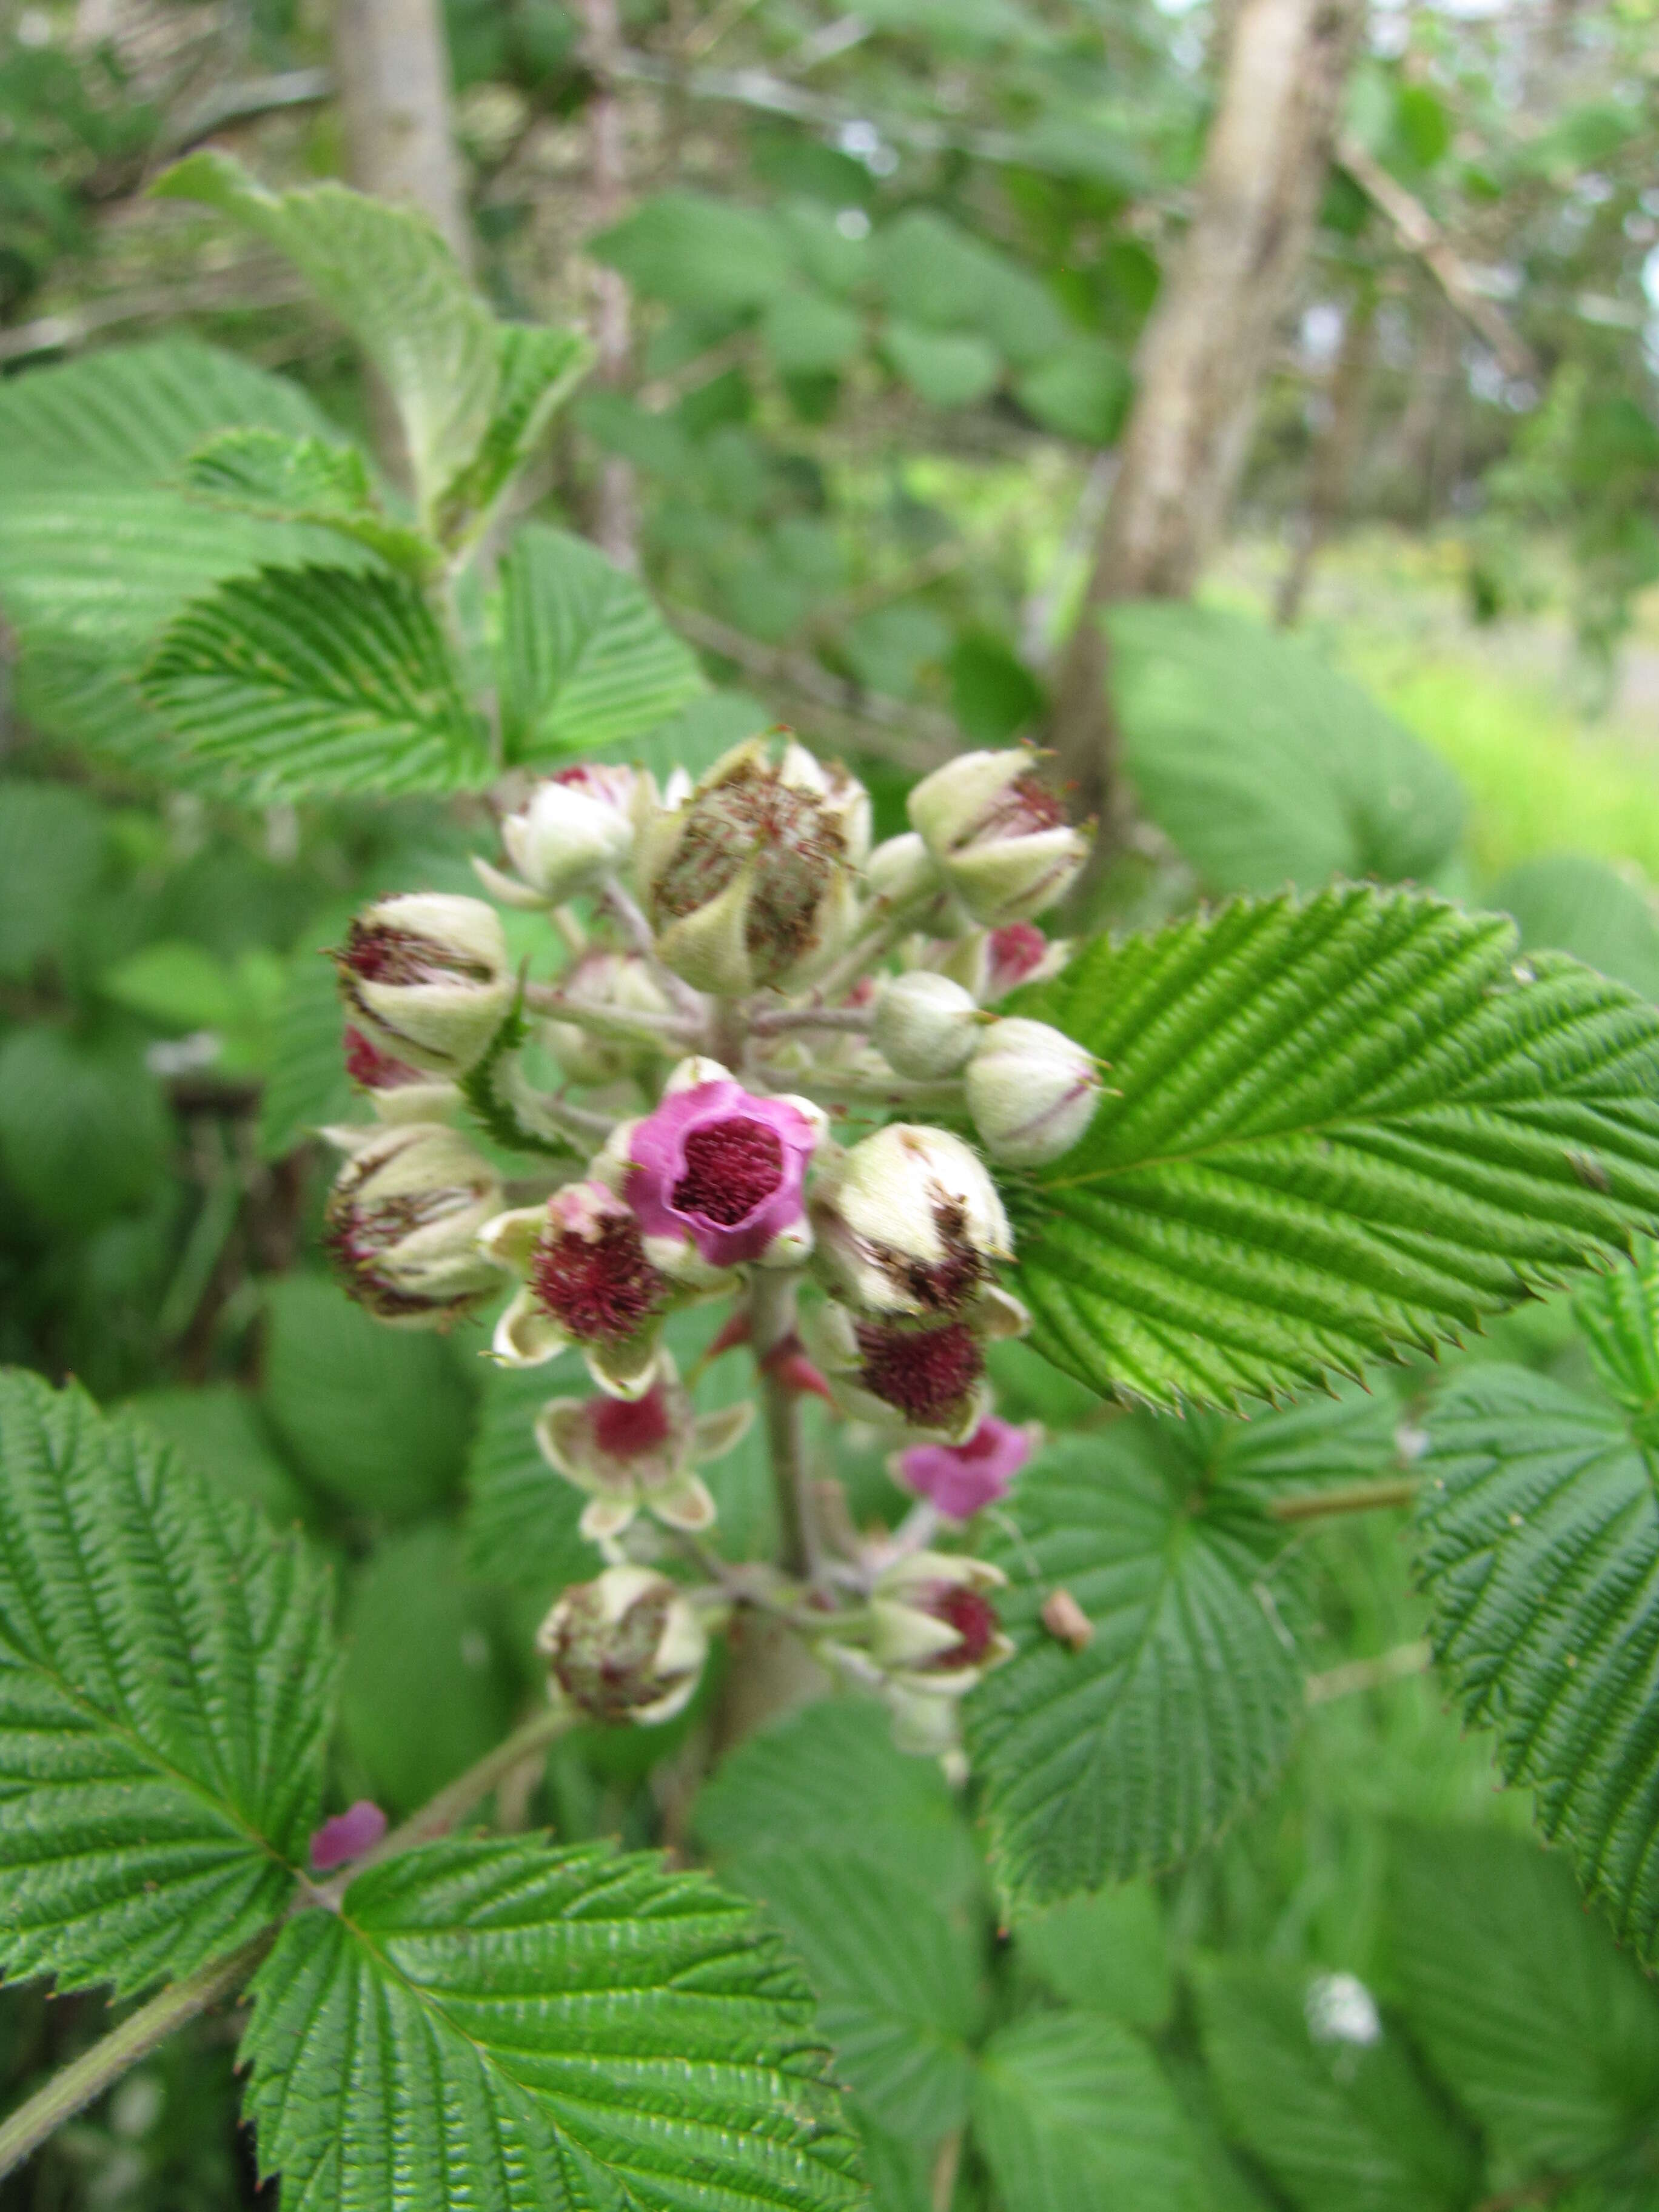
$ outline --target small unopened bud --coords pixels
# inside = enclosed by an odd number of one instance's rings
[[[981,997],[985,1004],[994,1003],[1019,986],[1045,981],[1065,967],[1072,949],[1070,940],[1049,941],[1036,923],[1019,920],[988,933],[986,971]]]
[[[872,1034],[874,1042],[896,1073],[904,1078],[926,1081],[951,1077],[963,1067],[973,1050],[981,1024],[975,1000],[961,985],[939,974],[921,969],[888,979],[881,986],[875,1006]]]
[[[377,1117],[385,1122],[434,1122],[447,1119],[460,1102],[461,1095],[456,1085],[383,1052],[359,1030],[348,1025],[343,1040],[346,1073],[354,1085],[368,1094]]]
[[[1006,1576],[990,1564],[958,1555],[923,1551],[908,1555],[884,1571],[875,1583],[871,1600],[871,1656],[884,1671],[909,1677],[911,1686],[955,1697],[965,1693],[986,1670],[1012,1653],[989,1593],[1005,1584]]]
[[[513,867],[539,903],[558,905],[624,866],[633,853],[640,778],[628,767],[581,763],[536,785],[525,808],[501,819],[502,841]]]
[[[863,870],[866,890],[892,912],[900,913],[941,893],[944,882],[923,838],[913,830],[888,839],[872,851]]]
[[[989,1175],[971,1146],[951,1133],[925,1126],[893,1122],[829,1163],[815,1182],[811,1207],[821,1272],[840,1294],[871,1314],[939,1316],[957,1312],[980,1291],[995,1264],[1012,1258],[1012,1243],[1006,1212]]]
[[[695,988],[725,996],[807,981],[835,958],[857,917],[854,872],[868,848],[868,799],[862,789],[842,771],[825,769],[791,739],[775,763],[767,740],[756,738],[733,748],[704,776],[682,806],[653,815],[641,834],[637,866],[662,959]]]
[[[544,1621],[536,1640],[550,1669],[550,1690],[589,1719],[610,1723],[660,1724],[680,1713],[695,1692],[708,1656],[708,1635],[693,1606],[678,1585],[663,1575],[636,1565],[611,1566],[594,1580],[567,1589]]]
[[[406,1327],[441,1327],[469,1313],[502,1286],[501,1272],[478,1248],[477,1237],[501,1205],[501,1186],[493,1169],[453,1129],[436,1124],[401,1123],[368,1132],[341,1170],[325,1207],[324,1240],[348,1293],[384,1320]]]
[[[1048,1635],[1075,1652],[1081,1652],[1092,1643],[1096,1632],[1092,1622],[1075,1597],[1067,1589],[1057,1588],[1044,1599],[1039,1617]]]
[[[1036,754],[1025,748],[962,755],[918,783],[908,798],[909,818],[959,898],[975,921],[992,927],[1035,915],[1060,899],[1073,880],[1090,849],[1087,836],[1069,823],[1061,800],[1042,777]]]
[[[332,955],[351,1024],[378,1050],[423,1070],[446,1076],[465,1075],[482,1057],[511,1008],[514,988],[501,923],[493,908],[481,900],[446,894],[414,894],[380,900],[350,923],[344,945]]]
[[[991,1024],[969,1065],[965,1081],[968,1107],[976,1131],[993,1159],[1012,1166],[1039,1166],[1064,1154],[1080,1140],[1092,1120],[1102,1086],[1097,1060],[1083,1047],[1048,1024],[1012,1017]]]

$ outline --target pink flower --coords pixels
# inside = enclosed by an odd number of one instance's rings
[[[986,996],[997,999],[1027,980],[1042,965],[1048,951],[1048,941],[1041,927],[1028,921],[1018,921],[993,930],[989,935],[990,967]]]
[[[905,1486],[931,1501],[946,1517],[963,1521],[1007,1494],[1013,1479],[1030,1457],[1034,1444],[1027,1430],[988,1414],[968,1439],[959,1445],[933,1443],[914,1446],[895,1455],[894,1472]]]
[[[328,1820],[313,1833],[310,1842],[311,1863],[315,1870],[324,1873],[359,1857],[379,1843],[387,1829],[386,1815],[373,1801],[359,1800],[344,1812]]]
[[[811,1244],[803,1202],[804,1171],[818,1139],[819,1127],[797,1102],[749,1094],[734,1080],[725,1077],[668,1093],[653,1113],[636,1124],[630,1133],[625,1194],[647,1238],[693,1246],[702,1261],[718,1269],[767,1260],[799,1261]]]

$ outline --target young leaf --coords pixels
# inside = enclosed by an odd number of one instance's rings
[[[1659,1014],[1629,991],[1557,957],[1516,966],[1512,927],[1415,894],[1342,886],[1309,900],[1241,901],[1117,945],[1100,940],[1019,1009],[1054,1023],[1102,1056],[1109,1087],[1083,1141],[1039,1175],[1021,1207],[1018,1288],[1035,1313],[1037,1348],[1096,1389],[1167,1406],[1287,1392],[1411,1345],[1431,1346],[1624,1246],[1631,1228],[1659,1224]]]
[[[1566,1867],[1523,1839],[1492,1829],[1407,1831],[1396,1837],[1391,1871],[1392,1951],[1411,2027],[1441,2073],[1521,2179],[1590,2167],[1630,2143],[1659,2109],[1659,1996],[1595,1915],[1586,1915]]]
[[[190,155],[169,169],[152,189],[160,196],[199,200],[240,221],[296,265],[330,313],[350,332],[384,377],[403,417],[421,507],[428,512],[448,482],[472,459],[490,422],[500,380],[495,326],[441,239],[426,219],[329,182],[276,194],[261,188],[237,162],[221,152],[208,150]]]
[[[500,378],[492,410],[476,454],[446,489],[437,521],[441,534],[449,538],[458,526],[469,526],[475,534],[495,499],[532,455],[557,408],[585,375],[593,356],[591,343],[578,332],[556,327],[506,324],[495,327]]]
[[[854,2148],[811,2041],[809,1993],[748,1907],[696,1875],[668,1874],[653,1859],[510,1840],[430,1844],[365,1873],[348,1890],[340,1913],[311,1911],[291,1920],[253,1984],[254,2015],[242,2048],[253,2069],[247,2100],[264,2170],[283,2172],[284,2202],[322,2212],[372,2204],[467,2205],[477,2212],[540,2212],[549,2205],[675,2207],[675,2212],[836,2212],[863,2201]]]
[[[1573,1301],[1573,1312],[1598,1376],[1609,1395],[1632,1416],[1635,1432],[1644,1443],[1659,1443],[1659,1425],[1652,1418],[1659,1413],[1659,1245],[1644,1237],[1635,1244],[1631,1261],[1587,1285]]]
[[[1279,1539],[1272,1523],[1237,1496],[1202,1487],[1167,1424],[1140,1418],[1053,1449],[1024,1472],[1013,1502],[1014,1529],[986,1548],[1011,1579],[997,1603],[1018,1653],[988,1675],[966,1703],[968,1747],[983,1786],[994,1868],[1003,1892],[1034,1906],[1079,1889],[1167,1867],[1198,1848],[1272,1779],[1304,1707],[1301,1664],[1279,1611],[1285,1596],[1263,1581]],[[1093,1639],[1080,1651],[1052,1638],[1041,1625],[1042,1606],[1057,1588],[1068,1591],[1093,1626]]]
[[[448,789],[488,778],[489,759],[447,646],[420,592],[403,578],[309,567],[233,579],[185,608],[167,631],[143,674],[143,694],[198,763],[216,772],[240,799],[266,802],[325,794]]]
[[[1485,1365],[1453,1384],[1432,1407],[1419,1505],[1418,1572],[1434,1605],[1430,1634],[1467,1722],[1484,1722],[1496,1729],[1498,1762],[1506,1780],[1530,1784],[1544,1834],[1565,1844],[1583,1885],[1608,1905],[1617,1930],[1650,1964],[1659,1954],[1659,1509],[1653,1465],[1622,1413],[1526,1370]]]
[[[1421,2079],[1409,2054],[1363,1990],[1330,1992],[1331,2002],[1298,1972],[1231,1961],[1212,1963],[1196,1977],[1204,2046],[1234,2137],[1255,2154],[1299,2212],[1458,2212],[1468,2203],[1475,2171],[1472,2148]]]
[[[283,1912],[319,1811],[333,1668],[326,1577],[295,1542],[278,1540],[254,1512],[198,1485],[133,1420],[105,1419],[76,1388],[56,1393],[32,1375],[0,1371],[0,1957],[9,1974],[54,1973],[64,1987],[108,1980],[126,1995],[245,1942]]]
[[[641,586],[581,538],[532,524],[520,530],[503,566],[502,710],[504,738],[510,759],[537,763],[641,736],[703,688],[695,656],[664,623]]]
[[[974,2089],[974,2134],[1010,2212],[1205,2212],[1207,2199],[1200,2185],[1194,2145],[1175,2096],[1145,2043],[1115,2021],[1085,2014],[1039,2013],[998,2029],[983,2050]]]
[[[192,453],[185,466],[184,484],[197,497],[232,510],[327,528],[376,552],[389,564],[419,580],[432,573],[441,561],[438,548],[420,532],[388,519],[378,507],[364,458],[357,448],[315,438],[291,439],[264,428],[223,431]]]
[[[1109,614],[1113,700],[1138,794],[1212,891],[1272,892],[1288,881],[1314,891],[1334,876],[1430,878],[1456,848],[1466,805],[1457,775],[1420,740],[1306,646],[1239,614],[1164,601],[1117,606]]]

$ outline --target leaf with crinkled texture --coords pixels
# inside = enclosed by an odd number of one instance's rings
[[[292,439],[269,429],[254,428],[222,432],[193,453],[185,465],[184,485],[196,497],[232,511],[317,526],[366,546],[391,565],[421,579],[441,564],[440,549],[419,532],[387,518],[378,507],[364,458],[358,448],[317,438]]]
[[[1009,1508],[1013,1527],[984,1548],[1011,1579],[997,1606],[1017,1653],[989,1674],[966,1702],[965,1723],[973,1769],[982,1782],[993,1871],[1006,1898],[1027,1906],[1170,1865],[1200,1847],[1268,1784],[1285,1755],[1304,1705],[1301,1664],[1283,1615],[1296,1593],[1263,1578],[1282,1537],[1246,1497],[1207,1487],[1169,1424],[1140,1417],[1050,1450],[1024,1471]],[[1048,1635],[1040,1620],[1044,1601],[1063,1588],[1089,1618],[1094,1636],[1081,1651]]]
[[[529,525],[520,532],[503,566],[502,708],[504,740],[511,759],[534,764],[641,736],[704,688],[695,657],[664,622],[641,586],[584,540],[544,526]]]
[[[1559,957],[1516,966],[1513,927],[1422,895],[1344,886],[1306,900],[1241,901],[1119,944],[1097,940],[1055,982],[1022,995],[1018,1011],[1054,1024],[1108,1062],[1106,1095],[1075,1148],[1012,1192],[1018,1219],[1018,1289],[1033,1311],[1037,1348],[1095,1389],[1167,1407],[1288,1393],[1412,1346],[1429,1347],[1624,1248],[1632,1230],[1659,1224],[1659,1012],[1630,991]]]
[[[1659,1245],[1646,1237],[1637,1242],[1631,1260],[1585,1286],[1573,1301],[1573,1312],[1598,1376],[1613,1399],[1636,1419],[1637,1434],[1647,1443],[1659,1443]]]
[[[557,410],[586,374],[592,358],[592,346],[580,332],[554,326],[502,324],[495,328],[500,378],[492,410],[476,454],[446,489],[437,521],[445,535],[468,519],[475,534],[495,499],[531,457]]]
[[[181,747],[238,798],[267,803],[327,794],[446,790],[484,781],[491,772],[481,729],[463,694],[459,672],[421,592],[400,577],[309,567],[233,579],[185,609],[167,630],[143,673],[143,690]]]
[[[515,1839],[429,1844],[364,1873],[348,1888],[339,1914],[315,1911],[291,1921],[252,1986],[254,2014],[242,2048],[253,2072],[247,2099],[264,2170],[283,2172],[283,2203],[317,2212],[393,2205],[434,2212],[828,2212],[865,2203],[855,2147],[813,2042],[810,1993],[750,1907],[697,1875],[667,1873],[654,1858]]]
[[[206,150],[191,155],[167,171],[152,189],[159,196],[198,200],[239,221],[296,265],[325,307],[353,337],[380,372],[402,415],[421,507],[428,509],[459,470],[471,459],[489,427],[500,380],[495,325],[432,223],[412,210],[393,207],[331,181],[277,193],[263,189],[239,163],[222,152]]]
[[[283,1913],[318,1814],[333,1677],[326,1575],[295,1540],[279,1540],[252,1510],[198,1484],[138,1422],[103,1418],[76,1388],[56,1393],[33,1376],[6,1370],[0,1383],[0,1960],[10,1974],[53,1973],[65,1988],[107,1980],[126,1995],[246,1942]]]
[[[1418,1506],[1418,1575],[1433,1604],[1430,1628],[1436,1656],[1467,1721],[1492,1727],[1504,1779],[1532,1785],[1536,1817],[1546,1836],[1565,1845],[1583,1885],[1607,1905],[1616,1929],[1650,1964],[1659,1958],[1659,1505],[1653,1460],[1635,1438],[1627,1414],[1528,1370],[1493,1365],[1477,1369],[1442,1394],[1431,1410]]]

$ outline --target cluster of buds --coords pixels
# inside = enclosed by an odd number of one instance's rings
[[[1029,1321],[999,1278],[1015,1252],[994,1168],[1038,1169],[1083,1140],[1103,1094],[1097,1062],[1069,1036],[1001,1003],[1060,969],[1070,951],[1036,922],[1072,884],[1088,850],[1038,756],[1026,749],[964,755],[917,785],[908,830],[872,850],[868,794],[786,735],[738,744],[698,780],[586,764],[538,783],[501,819],[501,854],[476,866],[494,901],[546,919],[546,961],[514,969],[497,910],[484,899],[427,892],[380,900],[355,921],[335,957],[347,1018],[347,1066],[377,1119],[333,1135],[348,1153],[328,1208],[327,1237],[348,1289],[389,1321],[441,1327],[493,1308],[492,1357],[516,1368],[578,1354],[592,1389],[547,1401],[534,1432],[550,1475],[585,1494],[580,1527],[609,1561],[599,1580],[564,1593],[541,1632],[554,1696],[590,1717],[654,1723],[682,1710],[701,1671],[710,1620],[755,1593],[712,1549],[717,1491],[700,1471],[738,1443],[753,1407],[699,1406],[698,1369],[682,1380],[665,1332],[684,1310],[718,1298],[733,1303],[719,1346],[750,1345],[760,1387],[782,1399],[809,1391],[888,1441],[895,1475],[918,1499],[906,1534],[860,1537],[825,1570],[796,1561],[769,1596],[842,1668],[882,1689],[905,1741],[940,1749],[962,1693],[1006,1651],[994,1606],[996,1571],[939,1544],[1005,1495],[1034,1442],[994,1413],[987,1352]],[[500,1159],[514,1146],[527,1156],[510,1189]]]

